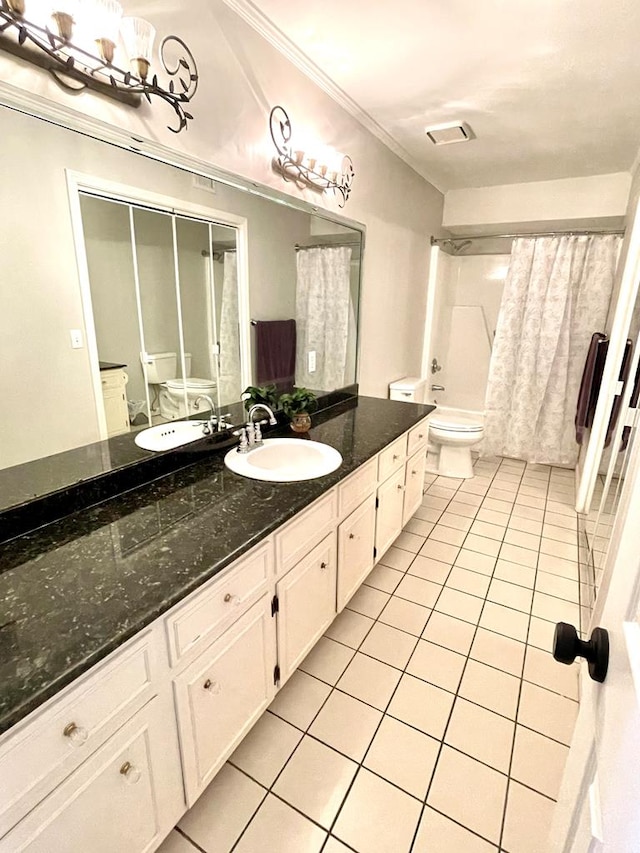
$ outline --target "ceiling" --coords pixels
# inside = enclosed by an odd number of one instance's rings
[[[328,79],[328,89],[357,114],[358,107],[366,113],[365,120],[408,162],[441,190],[594,175],[630,170],[640,145],[640,4],[635,0],[421,0],[256,0],[242,4],[264,14],[304,55],[301,62],[317,80],[319,68]],[[455,120],[467,121],[478,138],[466,143],[434,147],[424,133],[425,126]]]

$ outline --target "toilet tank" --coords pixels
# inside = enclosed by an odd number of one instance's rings
[[[160,384],[170,379],[175,379],[177,375],[177,353],[173,352],[162,352],[160,353],[153,353],[141,354],[141,358],[146,369],[147,380],[148,384]]]
[[[408,376],[390,383],[389,388],[389,398],[393,400],[417,403],[424,403],[424,397],[426,380],[416,377],[412,377]]]

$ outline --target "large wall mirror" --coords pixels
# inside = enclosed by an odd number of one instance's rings
[[[4,352],[0,383],[3,412],[0,428],[0,470],[58,454],[154,424],[208,411],[210,399],[217,409],[238,401],[245,386],[273,381],[283,390],[294,384],[325,393],[357,382],[357,344],[363,227],[337,216],[310,212],[308,205],[284,204],[258,187],[255,192],[220,181],[213,182],[0,105],[4,147],[1,168],[3,193],[1,338]]]

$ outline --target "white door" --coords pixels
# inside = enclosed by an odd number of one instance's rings
[[[552,826],[549,849],[555,853],[634,853],[640,849],[640,539],[638,532],[640,513],[640,442],[637,436],[631,449],[631,456],[606,562],[604,578],[592,619],[592,626],[600,626],[609,632],[610,650],[608,673],[603,684],[591,680],[584,662],[581,671],[581,705]]]
[[[408,460],[405,467],[405,486],[402,523],[403,527],[407,524],[421,504],[423,496],[424,480],[426,461],[426,448],[421,446],[421,449]]]
[[[383,556],[402,531],[402,523],[404,500],[405,467],[403,466],[377,489],[378,505],[376,520],[376,535],[375,544],[378,559]]]
[[[374,564],[374,550],[376,515],[375,495],[371,495],[358,509],[354,510],[338,528],[338,561],[337,596],[337,609],[340,613],[372,569]]]
[[[332,621],[336,612],[336,533],[332,532],[278,582],[276,588],[279,605],[277,621],[278,655],[280,670],[280,683],[284,684]]]

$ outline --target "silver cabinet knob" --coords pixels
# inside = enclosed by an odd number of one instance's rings
[[[229,603],[231,601],[232,597],[233,596],[229,593],[227,593],[224,597],[224,601],[225,603]]]
[[[400,456],[396,454],[394,454],[392,458],[394,462],[401,458],[400,457]]]
[[[351,533],[350,532],[348,537],[349,539],[353,539],[355,538],[355,534]]]
[[[397,489],[398,491],[402,491],[404,490],[404,486],[400,484],[397,485]]]
[[[320,568],[323,569],[323,570],[328,568],[328,564],[326,562],[322,561],[320,564]]]
[[[212,679],[207,678],[202,688],[212,695],[216,695],[220,694],[221,690],[221,686],[219,682],[210,680]]]

